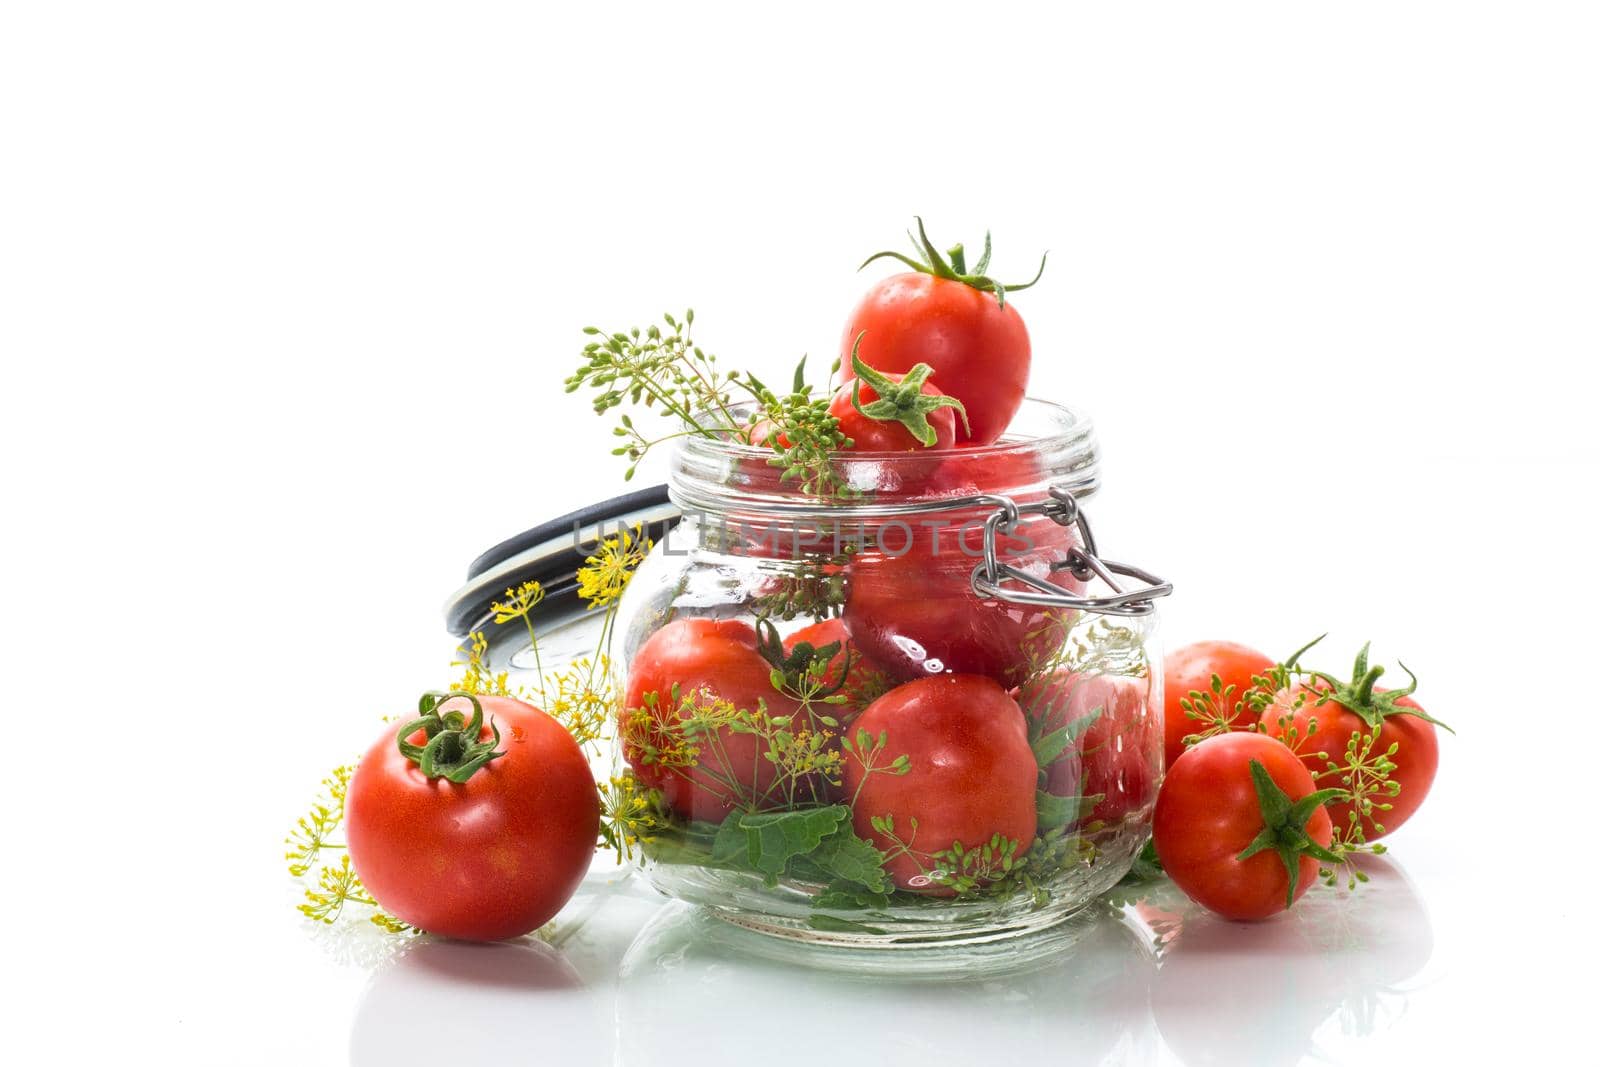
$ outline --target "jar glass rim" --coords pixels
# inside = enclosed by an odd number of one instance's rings
[[[1083,498],[1099,488],[1099,449],[1092,421],[1082,412],[1054,402],[1025,397],[1005,436],[990,445],[912,452],[834,452],[831,459],[833,475],[853,492],[849,495],[805,492],[798,478],[781,480],[769,449],[732,440],[693,435],[682,437],[674,448],[669,478],[669,496],[683,511],[740,512],[826,517],[878,517],[946,503],[953,497],[980,495],[1026,496],[1058,485]],[[733,408],[736,417],[750,413],[748,405]]]

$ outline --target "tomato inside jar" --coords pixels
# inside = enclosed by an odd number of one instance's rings
[[[617,620],[616,651],[622,670],[613,775],[635,812],[629,831],[639,867],[656,887],[754,930],[812,942],[889,947],[989,940],[1057,924],[1121,879],[1146,841],[1162,769],[1161,678],[1154,599],[1171,590],[1152,575],[1099,560],[1082,506],[1099,485],[1098,447],[1089,421],[1067,408],[1030,398],[998,441],[982,446],[889,452],[841,451],[805,480],[775,475],[769,448],[691,435],[675,448],[669,492],[683,519],[652,551],[627,588]]]

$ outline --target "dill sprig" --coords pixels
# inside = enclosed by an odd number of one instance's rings
[[[284,842],[289,847],[285,855],[290,875],[298,878],[305,875],[318,864],[321,851],[326,848],[342,849],[345,845],[333,840],[343,820],[344,801],[354,769],[351,765],[336,767],[322,783],[325,792],[314,799],[307,814],[301,816]]]
[[[801,491],[809,495],[850,497],[860,495],[839,477],[831,461],[832,453],[849,447],[854,442],[841,431],[838,419],[829,412],[830,397],[813,395],[811,385],[805,381],[805,361],[803,357],[795,371],[791,392],[781,396],[752,375],[746,374],[742,383],[755,400],[762,420],[770,425],[761,442],[771,447],[775,454],[767,462],[780,469],[780,481],[799,480]]]
[[[820,678],[806,673],[801,692],[810,694],[794,715],[773,715],[762,700],[753,708],[742,708],[726,700],[702,692],[682,693],[676,685],[671,694],[645,693],[639,706],[624,709],[619,718],[619,732],[626,750],[638,765],[656,768],[661,773],[683,777],[727,805],[752,811],[820,802],[829,787],[840,785],[844,756],[832,743],[839,721],[831,715],[831,697],[820,692]],[[728,754],[725,742],[730,733],[753,737],[761,761],[772,769],[771,781],[760,788],[745,779],[747,768]]]
[[[305,889],[306,902],[299,905],[299,910],[309,919],[331,925],[338,918],[346,904],[354,903],[376,907],[377,903],[365,890],[358,879],[347,855],[342,855],[338,864],[325,865],[318,872],[317,887]]]
[[[587,601],[590,609],[607,607],[619,600],[637,568],[644,560],[653,546],[653,540],[644,534],[642,525],[637,525],[632,529],[620,529],[615,536],[604,539],[578,570],[579,595]]]
[[[731,390],[740,380],[738,372],[719,370],[716,355],[704,351],[691,339],[694,314],[691,308],[681,321],[669,313],[662,316],[667,330],[656,325],[609,333],[593,326],[584,328],[585,335],[598,338],[585,344],[579,369],[564,382],[568,393],[585,386],[601,390],[593,400],[594,413],[602,415],[625,404],[642,405],[675,419],[680,428],[655,438],[637,428],[630,415],[622,413],[613,434],[627,440],[612,452],[632,460],[624,479],[631,479],[642,457],[657,444],[690,434],[712,437],[741,433],[746,441],[753,419],[738,419],[729,408],[733,403]]]
[[[774,454],[767,462],[780,469],[782,480],[799,480],[803,492],[816,495],[849,494],[830,463],[830,454],[852,444],[828,409],[830,395],[816,395],[805,379],[805,359],[800,360],[790,392],[781,395],[748,372],[720,369],[717,358],[692,341],[693,310],[680,318],[664,314],[665,327],[654,325],[614,333],[588,326],[583,333],[593,338],[583,348],[578,369],[564,381],[567,393],[586,387],[599,390],[591,403],[596,414],[603,416],[626,405],[654,410],[669,420],[664,430],[642,428],[629,412],[619,412],[613,434],[623,440],[612,452],[630,461],[623,479],[630,480],[644,457],[656,446],[688,435],[770,447]],[[754,402],[736,410],[735,394]]]
[[[601,843],[616,853],[619,864],[632,858],[635,848],[652,844],[663,830],[668,829],[668,817],[659,791],[646,789],[631,774],[612,778],[598,786],[601,800]]]
[[[414,933],[415,928],[386,912],[366,890],[353,868],[341,833],[349,784],[355,769],[353,765],[343,765],[334,769],[322,782],[323,793],[314,799],[307,814],[300,818],[284,842],[290,847],[285,855],[290,875],[301,882],[303,899],[297,908],[307,919],[327,925],[333,925],[343,913],[346,906],[354,904],[370,910],[367,919],[390,933]],[[322,854],[327,848],[340,851],[337,863]]]
[[[1350,891],[1369,879],[1355,862],[1357,856],[1385,854],[1385,844],[1368,841],[1367,825],[1382,835],[1382,813],[1393,809],[1392,801],[1401,791],[1401,783],[1392,776],[1398,768],[1392,757],[1400,751],[1397,742],[1379,749],[1383,718],[1351,734],[1342,753],[1315,748],[1320,740],[1316,710],[1331,701],[1327,675],[1301,665],[1301,657],[1322,640],[1325,634],[1304,645],[1285,660],[1251,679],[1251,686],[1242,696],[1238,705],[1258,720],[1249,728],[1278,738],[1305,762],[1320,758],[1326,766],[1312,770],[1313,781],[1336,790],[1327,803],[1330,810],[1340,802],[1349,805],[1345,825],[1335,824],[1328,852],[1333,858],[1319,869],[1319,877],[1330,887],[1342,881]],[[1203,708],[1202,694],[1197,691],[1188,695]],[[1359,676],[1363,671],[1366,649],[1357,660]],[[1213,675],[1212,690],[1220,690],[1220,679]],[[1297,723],[1302,712],[1307,713],[1303,730]]]

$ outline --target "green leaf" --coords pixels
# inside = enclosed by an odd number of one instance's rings
[[[709,853],[703,843],[692,840],[680,841],[664,835],[648,842],[641,842],[641,849],[648,858],[657,863],[720,867],[731,865],[719,861],[713,853]]]
[[[1063,797],[1037,790],[1036,795],[1037,816],[1040,832],[1062,826],[1077,820],[1092,809],[1094,805],[1103,799],[1103,794]]]
[[[885,893],[888,887],[886,872],[882,868],[887,856],[870,842],[857,836],[849,823],[845,822],[832,834],[822,840],[815,850],[807,855],[806,860],[833,877],[859,885],[872,893]]]
[[[845,880],[839,880],[829,884],[813,901],[813,906],[818,909],[853,910],[883,909],[889,907],[890,899],[887,891],[873,891],[864,886]]]
[[[1102,713],[1103,708],[1095,708],[1087,714],[1076,719],[1059,729],[1043,735],[1033,742],[1032,746],[1036,760],[1041,768],[1049,766],[1071,745],[1081,738]]]
[[[1053,764],[1072,743],[1072,738],[1067,728],[1061,728],[1044,735],[1034,742],[1032,748],[1038,766],[1043,769]]]
[[[736,867],[745,867],[749,865],[748,852],[748,836],[740,824],[741,813],[734,813],[724,820],[716,833],[711,846],[711,858],[714,864],[721,866]]]
[[[747,813],[731,815],[722,825],[713,844],[712,857],[719,862],[749,867],[773,879],[781,875],[792,858],[810,853],[848,818],[849,810],[841,804],[829,807],[796,811]]]

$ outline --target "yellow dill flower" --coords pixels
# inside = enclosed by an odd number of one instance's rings
[[[598,783],[601,800],[601,824],[600,843],[616,852],[619,863],[631,857],[636,846],[653,842],[661,831],[668,828],[659,797],[644,789],[632,775],[611,778],[609,783]]]
[[[318,887],[304,889],[305,902],[298,906],[298,910],[309,919],[331,925],[339,916],[346,904],[353,903],[376,907],[376,903],[365,890],[351,866],[349,855],[341,855],[338,865],[323,866],[318,873]]]
[[[699,763],[700,746],[696,737],[691,736],[690,726],[696,714],[702,714],[692,698],[684,701],[681,713],[679,707],[659,699],[658,694],[646,693],[643,705],[625,709],[620,716],[619,732],[630,760],[672,771],[694,767]],[[707,712],[723,711],[732,713],[733,705],[718,700]]]
[[[597,661],[586,657],[553,674],[554,692],[544,710],[564,726],[580,745],[598,744],[606,735],[617,697],[610,659],[602,654]]]
[[[493,672],[488,663],[488,641],[482,632],[474,631],[469,636],[469,640],[458,649],[466,658],[456,660],[452,665],[462,668],[462,673],[449,687],[451,691],[468,693],[474,695],[521,696],[510,687],[508,671]]]
[[[653,543],[643,532],[639,525],[631,531],[623,529],[614,537],[606,539],[578,571],[579,593],[592,607],[603,607],[614,603],[621,595],[639,564],[643,561]]]
[[[496,624],[503,624],[517,618],[526,618],[531,610],[545,599],[545,591],[538,581],[528,581],[514,589],[505,590],[506,602],[492,602],[491,607]]]
[[[314,800],[308,813],[300,817],[285,841],[289,848],[284,857],[291,875],[298,878],[317,868],[324,848],[342,849],[344,845],[335,839],[343,819],[345,800],[354,765],[345,765],[337,768],[323,781],[325,795]]]

